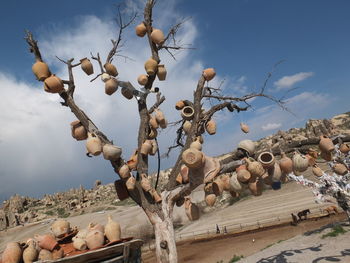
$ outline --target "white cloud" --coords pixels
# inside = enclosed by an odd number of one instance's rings
[[[278,91],[279,90],[290,88],[295,84],[304,80],[314,75],[314,73],[312,72],[301,72],[296,74],[288,76],[285,76],[278,80],[279,81],[274,82],[274,85]]]
[[[262,126],[261,128],[265,131],[274,130],[281,127],[283,125],[280,123],[267,123],[267,124]]]

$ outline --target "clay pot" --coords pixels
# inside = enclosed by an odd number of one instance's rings
[[[141,187],[142,187],[144,191],[148,192],[152,189],[151,184],[146,174],[141,174]]]
[[[103,232],[102,232],[98,230],[91,230],[87,235],[85,240],[87,245],[87,246],[90,250],[98,248],[104,245],[105,238]]]
[[[165,39],[164,35],[162,31],[158,29],[153,29],[151,34],[151,38],[152,42],[156,43],[158,45],[164,44],[163,43]]]
[[[167,126],[167,122],[164,116],[163,112],[158,109],[156,109],[155,112],[155,118],[157,122],[162,129],[165,129]]]
[[[126,186],[129,191],[131,191],[135,189],[136,181],[135,177],[131,175],[127,180],[126,182]]]
[[[332,158],[332,154],[331,152],[327,152],[321,151],[321,155],[320,153],[321,158],[322,158],[327,161],[332,161],[333,157]]]
[[[51,252],[50,251],[45,249],[41,249],[38,256],[38,259],[43,261],[46,260],[53,260],[53,256]]]
[[[336,174],[340,175],[344,175],[348,173],[348,169],[347,168],[344,164],[338,163],[337,163],[333,166],[333,170]]]
[[[32,70],[38,81],[43,81],[51,75],[49,68],[47,64],[41,61],[38,60],[33,64],[32,69]]]
[[[207,134],[214,135],[216,132],[216,124],[214,120],[211,120],[207,122],[205,127],[207,132],[209,133]]]
[[[158,66],[158,65],[157,61],[151,58],[146,61],[144,66],[146,71],[148,75],[152,76],[156,73]]]
[[[332,141],[329,137],[325,136],[320,136],[320,140],[319,145],[320,150],[324,152],[332,152],[335,148],[335,147]]]
[[[202,166],[203,164],[203,157],[204,157],[202,152],[198,150],[193,148],[189,148],[182,153],[182,159],[185,165],[190,168],[198,168]]]
[[[60,259],[64,257],[64,252],[63,248],[59,247],[55,249],[51,252],[52,254],[52,259],[55,260]]]
[[[61,219],[57,220],[51,225],[51,230],[55,237],[59,238],[62,237],[70,232],[70,224],[68,221]]]
[[[75,237],[72,238],[73,242],[73,246],[75,249],[80,251],[85,250],[87,249],[87,245],[84,239],[80,238],[75,236]]]
[[[63,91],[64,89],[64,85],[61,79],[56,76],[54,74],[44,80],[44,87],[45,91],[49,92],[50,93],[58,93]]]
[[[175,106],[176,110],[180,110],[184,107],[186,106],[183,100],[179,100],[181,101],[176,102]]]
[[[151,154],[152,156],[156,154],[158,150],[158,145],[156,141],[155,140],[151,140],[152,148],[150,152],[150,156]]]
[[[92,222],[90,224],[89,222],[88,229],[89,230],[88,233],[85,235],[87,236],[90,231],[96,230],[101,232],[104,233],[104,226],[101,224],[97,223],[97,224]],[[84,238],[86,239],[86,237]]]
[[[86,146],[87,152],[95,156],[100,155],[102,151],[102,143],[98,136],[95,136],[90,133],[88,133],[88,138],[86,142]]]
[[[202,144],[198,141],[200,140],[196,140],[190,144],[190,148],[192,148],[196,149],[200,151],[202,150]]]
[[[107,73],[103,73],[101,76],[101,80],[104,82],[106,82],[111,79],[111,75],[110,75]]]
[[[40,248],[45,249],[51,251],[55,248],[58,244],[53,235],[47,234],[43,235],[36,235],[34,236],[37,241]]]
[[[181,113],[182,118],[186,120],[192,120],[194,116],[194,111],[193,107],[189,106],[186,106],[182,108]]]
[[[109,242],[113,242],[121,239],[121,229],[120,224],[112,219],[111,215],[109,215],[107,224],[105,226],[105,235],[109,241]]]
[[[154,116],[150,116],[149,124],[151,128],[156,129],[160,126],[159,125],[155,117]]]
[[[160,81],[164,81],[166,78],[167,72],[164,65],[158,65],[157,76],[159,80]]]
[[[152,196],[155,202],[158,203],[162,202],[162,198],[161,197],[155,189],[151,189],[150,193]]]
[[[185,203],[184,201],[185,206],[185,210],[186,214],[190,221],[193,221],[199,219],[199,210],[198,206],[191,202],[192,201],[188,198],[185,198]]]
[[[114,65],[110,63],[106,63],[105,65],[104,63],[104,67],[107,73],[112,76],[115,77],[119,74],[118,73],[117,69]]]
[[[39,254],[37,249],[36,248],[35,241],[33,240],[29,240],[31,241],[27,242],[28,246],[23,252],[23,259],[24,263],[32,263],[37,260]]]
[[[105,92],[107,95],[111,95],[118,90],[118,81],[114,78],[112,78],[108,80],[105,83]]]
[[[244,183],[248,183],[248,182],[251,177],[251,176],[250,172],[246,169],[246,165],[240,165],[237,169],[236,167],[237,178],[239,182]]]
[[[268,174],[271,178],[272,182],[280,182],[282,174],[282,172],[280,168],[280,166],[276,161],[273,166],[268,168],[267,173],[268,171]]]
[[[288,157],[287,156],[283,151],[281,154],[281,156],[282,158],[280,159],[279,164],[282,171],[283,172],[287,174],[291,173],[293,170],[293,163],[292,159],[291,159]]]
[[[248,125],[241,122],[240,125],[240,129],[241,127],[242,132],[247,133],[249,133],[249,126]]]
[[[138,152],[137,148],[133,153],[130,158],[127,162],[127,164],[129,168],[131,171],[136,169],[138,161],[138,156],[137,158]]]
[[[205,196],[205,201],[208,206],[214,206],[214,205],[216,201],[216,195],[214,194],[209,194]]]
[[[265,168],[269,168],[274,166],[275,162],[275,158],[273,154],[269,152],[263,152],[261,153],[260,153],[257,159],[262,165]]]
[[[306,154],[305,156],[308,160],[309,166],[311,167],[316,164],[316,161],[314,157],[309,154]]]
[[[126,99],[131,100],[133,97],[133,92],[129,89],[125,87],[122,87],[121,92],[121,93]]]
[[[189,169],[186,165],[182,165],[181,170],[180,168],[180,172],[182,177],[182,182],[185,184],[189,183]]]
[[[216,73],[214,69],[215,68],[208,68],[204,70],[203,71],[203,75],[206,80],[209,81],[213,79],[215,77]]]
[[[156,129],[151,128],[149,131],[148,138],[151,139],[155,139],[156,138],[158,134]]]
[[[21,262],[22,254],[22,250],[19,244],[20,243],[14,242],[9,242],[11,243],[7,243],[6,247],[2,255],[2,263],[17,263]]]
[[[302,172],[306,171],[309,165],[309,161],[306,157],[306,156],[301,154],[297,152],[295,152],[292,160],[293,162],[293,170],[297,172]]]
[[[255,143],[253,141],[249,140],[243,140],[241,141],[240,141],[238,145],[238,149],[242,149],[246,151],[249,155],[250,156],[252,156],[255,152]]]
[[[346,143],[342,143],[339,148],[339,149],[342,153],[347,154],[350,150],[350,145]]]
[[[152,144],[150,140],[146,140],[142,145],[140,151],[141,154],[143,155],[147,155],[151,152],[152,146]]]
[[[265,170],[260,162],[255,161],[253,158],[244,158],[244,161],[245,159],[247,165],[247,169],[251,174],[253,176],[262,176],[265,172]]]
[[[238,192],[238,193],[242,191],[243,189],[243,188],[238,178],[238,174],[235,172],[234,171],[231,175],[229,182],[231,187],[231,190],[235,191],[233,192]],[[243,169],[240,171],[248,171]]]
[[[219,178],[216,178],[212,184],[212,189],[213,193],[217,196],[220,196],[222,193],[224,189],[224,183],[221,178],[222,177],[217,177]]]
[[[90,75],[94,73],[93,66],[89,59],[88,58],[84,58],[80,60],[81,64],[81,69],[88,75]]]
[[[102,149],[103,149],[103,156],[105,160],[109,160],[114,161],[119,159],[122,153],[122,149],[120,147],[110,144],[105,144]]]
[[[82,140],[86,140],[88,137],[87,131],[79,120],[75,120],[77,121],[73,121],[70,125],[71,125],[71,131],[72,137],[79,141]]]
[[[315,164],[312,168],[312,171],[315,176],[320,177],[323,175],[323,171],[320,167]]]
[[[248,188],[254,196],[258,196],[262,195],[263,185],[263,179],[258,177],[259,178],[251,178],[251,179],[248,184]]]
[[[191,128],[192,125],[190,121],[186,120],[183,124],[183,128],[182,126],[184,132],[187,134],[190,132]]]
[[[118,173],[120,177],[120,178],[125,179],[129,178],[131,175],[129,168],[127,164],[124,164],[119,168]]]
[[[122,180],[116,180],[114,183],[118,198],[122,201],[128,198],[129,197],[129,193],[128,192],[124,181]]]
[[[140,85],[145,86],[147,84],[148,80],[148,75],[142,74],[141,76],[140,74],[137,80]]]
[[[143,22],[141,23],[135,27],[135,31],[137,36],[142,37],[144,37],[147,32],[147,29]]]

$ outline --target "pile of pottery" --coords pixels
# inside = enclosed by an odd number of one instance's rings
[[[45,82],[44,83],[44,89],[46,92],[53,93],[59,93],[63,91],[64,91],[64,85],[62,80],[54,74],[51,74],[48,65],[44,62],[38,59],[37,59],[35,63],[33,64],[32,69],[33,72],[37,79],[37,80]]]
[[[106,226],[90,223],[88,228],[78,231],[75,229],[71,229],[69,221],[63,220],[56,220],[51,226],[51,234],[37,235],[32,238],[27,239],[26,242],[12,242],[8,243],[1,257],[1,262],[4,263],[20,263],[18,262],[31,263],[40,260],[55,260],[65,257],[69,255],[82,253],[91,250],[99,248],[107,244],[121,240],[121,229],[119,223],[115,222],[109,215]],[[71,238],[73,240],[67,243],[67,239]]]

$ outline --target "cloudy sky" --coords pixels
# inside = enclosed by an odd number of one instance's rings
[[[258,139],[278,131],[303,126],[307,119],[326,118],[349,110],[350,89],[350,38],[348,31],[350,24],[348,13],[350,2],[345,0],[332,1],[318,0],[301,1],[253,0],[220,1],[214,4],[208,0],[197,1],[167,0],[159,2],[154,11],[154,25],[166,32],[175,23],[186,17],[191,17],[179,32],[178,39],[185,44],[191,44],[195,49],[178,53],[175,62],[166,52],[160,55],[168,71],[167,81],[155,83],[166,97],[166,101],[161,108],[171,122],[181,118],[173,106],[178,99],[190,99],[202,70],[207,67],[215,67],[218,76],[209,84],[216,88],[224,80],[223,89],[226,95],[238,96],[259,89],[275,63],[281,60],[286,60],[277,67],[267,87],[267,92],[277,97],[283,96],[288,90],[298,88],[287,94],[287,105],[295,115],[282,110],[269,101],[258,99],[252,101],[253,108],[250,112],[236,113],[221,112],[215,117],[219,128],[216,136],[207,137],[204,151],[210,156],[233,150],[242,138]],[[65,80],[67,77],[66,67],[54,57],[81,59],[99,51],[104,60],[111,46],[110,39],[116,38],[117,29],[114,20],[118,1],[106,0],[62,1],[56,6],[42,0],[35,1],[16,0],[0,2],[0,31],[2,35],[0,54],[0,201],[15,193],[38,197],[46,193],[51,193],[79,186],[91,187],[95,180],[100,179],[104,183],[112,182],[118,177],[102,157],[86,158],[84,142],[77,142],[71,138],[69,123],[75,119],[70,111],[60,105],[58,95],[44,93],[41,83],[36,81],[31,71],[33,60],[24,40],[24,29],[30,29],[39,41],[43,57],[48,63],[53,72]],[[127,158],[135,147],[138,122],[136,101],[126,101],[118,92],[111,96],[104,95],[103,83],[99,80],[90,84],[88,77],[77,67],[74,72],[77,86],[75,96],[78,104],[107,136],[124,149],[123,156]],[[144,72],[143,63],[151,55],[145,39],[139,38],[134,34],[134,26],[142,20],[141,14],[135,23],[125,32],[123,54],[133,59],[126,61],[120,57],[115,60],[120,79],[131,81],[135,86],[137,77]],[[174,142],[176,128],[170,128],[161,132],[159,139],[162,153]],[[135,10],[142,14],[143,0],[131,0],[126,2],[129,12]],[[252,132],[244,136],[238,126],[241,121],[248,123]],[[161,168],[169,168],[176,157],[176,150],[170,158],[162,160]],[[156,164],[152,159],[151,170],[155,170]]]

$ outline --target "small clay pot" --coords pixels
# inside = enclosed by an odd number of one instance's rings
[[[320,136],[320,140],[319,145],[320,150],[324,152],[332,152],[335,148],[335,147],[332,141],[329,137],[325,136]]]
[[[147,29],[144,23],[143,22],[141,23],[135,27],[135,31],[137,36],[142,37],[144,37],[147,32]]]
[[[214,194],[207,194],[205,197],[205,201],[208,206],[214,206],[214,205],[216,201],[216,195]]]
[[[105,232],[104,230],[105,235],[109,241],[110,242],[112,242],[117,241],[121,239],[121,229],[120,224],[112,219],[111,215],[109,215],[107,224],[105,226]]]
[[[202,166],[203,164],[203,157],[204,157],[202,152],[198,150],[193,148],[189,148],[182,153],[182,159],[184,163],[184,164],[190,168],[198,168]]]
[[[53,235],[47,234],[43,235],[36,235],[34,236],[38,243],[39,247],[40,247],[47,250],[52,251],[58,244]]]
[[[236,167],[237,178],[239,182],[244,183],[248,183],[249,179],[250,181],[251,176],[250,172],[247,170],[246,165],[240,165],[237,169]]]
[[[147,155],[151,152],[152,148],[152,144],[150,140],[146,140],[142,145],[140,151],[141,154],[143,155]]]
[[[240,141],[237,148],[240,149],[242,149],[246,151],[249,155],[250,156],[252,156],[255,152],[255,143],[253,141],[249,140],[243,140],[241,141]]]
[[[80,60],[81,64],[81,69],[88,75],[90,75],[94,73],[93,66],[89,59],[88,58],[84,58]]]
[[[85,128],[79,120],[75,120],[77,121],[73,121],[70,125],[71,125],[71,131],[72,137],[79,141],[82,140],[86,140],[88,138],[88,134],[86,129]]]
[[[183,119],[188,120],[192,120],[194,116],[194,111],[193,107],[189,106],[185,106],[181,111],[181,115]]]
[[[158,45],[164,44],[163,43],[165,39],[163,32],[159,29],[153,29],[151,34],[151,38],[152,42],[156,43]]]
[[[148,192],[151,191],[152,187],[151,188],[151,184],[146,174],[141,174],[141,187],[142,187],[144,191]]]
[[[263,179],[259,177],[254,177],[256,178],[251,178],[248,184],[248,188],[251,192],[253,195],[258,196],[262,195],[263,185]]]
[[[143,74],[139,76],[137,80],[140,85],[145,86],[147,84],[148,80],[148,75]]]
[[[52,259],[55,260],[60,259],[64,257],[64,251],[62,247],[58,247],[56,248],[51,252],[52,254]]]
[[[272,182],[280,182],[282,174],[282,172],[280,168],[280,166],[276,161],[273,166],[268,168],[267,170],[268,174],[271,178]]]
[[[87,249],[87,245],[85,240],[81,238],[75,236],[75,237],[72,238],[73,242],[73,247],[78,250],[81,251],[85,250]]]
[[[183,131],[187,134],[190,132],[192,125],[190,121],[186,120],[183,124],[182,129],[183,127]]]
[[[91,222],[90,224],[89,222],[88,229],[89,231],[88,232],[86,236],[87,236],[90,231],[95,230],[99,231],[103,233],[104,233],[104,225],[97,223],[95,223]]]
[[[105,82],[105,94],[110,95],[112,95],[114,93],[118,90],[118,82],[115,78],[111,78]]]
[[[200,140],[196,140],[190,144],[190,148],[192,148],[196,149],[200,151],[202,150],[202,144],[198,141]]]
[[[56,220],[51,226],[51,228],[50,228],[55,237],[59,238],[62,237],[70,232],[70,224],[67,220],[59,219],[60,220]]]
[[[320,153],[321,158],[322,158],[327,161],[332,161],[333,157],[331,152],[327,152],[321,151],[321,155]]]
[[[175,106],[176,110],[180,110],[184,107],[186,106],[183,100],[179,100],[181,101],[176,102]]]
[[[185,198],[185,203],[184,201],[185,207],[185,212],[190,221],[198,220],[199,218],[199,210],[198,206],[191,202],[192,201],[188,198]]]
[[[249,126],[246,124],[241,122],[240,125],[240,129],[241,127],[242,132],[247,133],[249,133]]]
[[[293,170],[297,172],[297,173],[300,172],[300,173],[305,171],[307,170],[309,165],[309,161],[306,157],[306,156],[301,154],[297,152],[295,152],[292,160],[293,162]]]
[[[104,63],[104,67],[107,73],[112,76],[115,77],[119,74],[118,73],[117,69],[114,65],[110,63],[106,63],[105,65]]]
[[[323,175],[323,171],[319,166],[318,167],[316,163],[312,168],[312,171],[315,176],[320,177]]]
[[[153,156],[154,155],[157,153],[158,149],[158,145],[156,141],[155,140],[151,140],[152,148],[149,154]]]
[[[152,58],[151,58],[146,61],[144,66],[146,71],[148,75],[152,76],[155,75],[158,67],[158,65],[157,61]]]
[[[44,80],[44,90],[50,93],[58,93],[63,91],[64,90],[64,86],[63,82],[60,78],[53,74],[54,75],[52,75]]]
[[[134,97],[133,92],[129,89],[125,87],[122,87],[121,92],[124,97],[129,100],[130,100]]]
[[[283,151],[281,154],[282,157],[279,162],[280,167],[282,171],[283,172],[287,174],[291,173],[293,170],[293,163],[292,159],[291,159],[288,157],[287,156]]]
[[[216,132],[216,124],[214,120],[211,120],[207,122],[205,127],[207,132],[209,133],[207,134],[214,135]]]
[[[150,194],[151,194],[153,198],[156,203],[160,203],[162,202],[162,198],[161,197],[155,189],[151,189]]]
[[[138,150],[136,149],[131,156],[127,162],[127,164],[129,168],[131,171],[136,169],[138,161]]]
[[[262,176],[265,172],[265,170],[260,162],[255,161],[253,158],[244,158],[247,164],[247,169],[251,174],[253,176],[258,176],[258,177]]]
[[[91,250],[98,248],[104,245],[105,240],[104,233],[98,230],[91,230],[87,235],[85,240],[88,248]]]
[[[2,255],[2,263],[17,263],[21,262],[22,254],[22,250],[20,245],[16,242],[9,242],[11,243],[7,243],[6,247]]]
[[[217,196],[220,196],[222,193],[224,189],[224,183],[221,178],[222,177],[217,177],[219,178],[216,178],[212,184],[212,189],[213,193]]]
[[[348,169],[347,168],[344,164],[338,163],[337,163],[333,166],[333,170],[336,174],[340,175],[344,175],[348,173]]]
[[[339,148],[339,149],[342,153],[347,154],[350,150],[350,145],[346,143],[342,143]]]
[[[274,166],[275,162],[275,158],[273,154],[269,152],[263,152],[261,153],[260,153],[257,159],[262,165],[265,168],[269,168]]]
[[[129,191],[131,191],[135,189],[136,181],[135,177],[132,175],[127,179],[126,184],[126,186]]]
[[[103,156],[105,160],[109,160],[114,161],[119,159],[122,153],[122,149],[120,147],[110,144],[105,144],[103,147]]]
[[[32,70],[38,81],[43,81],[51,75],[49,68],[47,64],[41,61],[38,60],[33,64],[32,69]]]
[[[184,185],[185,184],[189,183],[189,169],[186,165],[182,165],[180,171],[182,177],[182,181]]]
[[[119,168],[118,173],[120,177],[120,178],[125,179],[129,178],[131,175],[129,167],[127,164],[124,164]]]
[[[216,73],[214,69],[215,68],[208,68],[204,70],[203,71],[203,75],[206,80],[209,81],[213,79],[215,77]]]
[[[158,65],[157,76],[159,80],[160,81],[164,81],[166,78],[167,72],[164,65]]]
[[[156,129],[151,128],[149,131],[148,138],[149,139],[155,139],[156,138],[158,134]]]
[[[100,155],[102,151],[102,143],[98,136],[93,135],[89,133],[88,136],[88,138],[86,142],[86,146],[87,152],[95,156]]]

